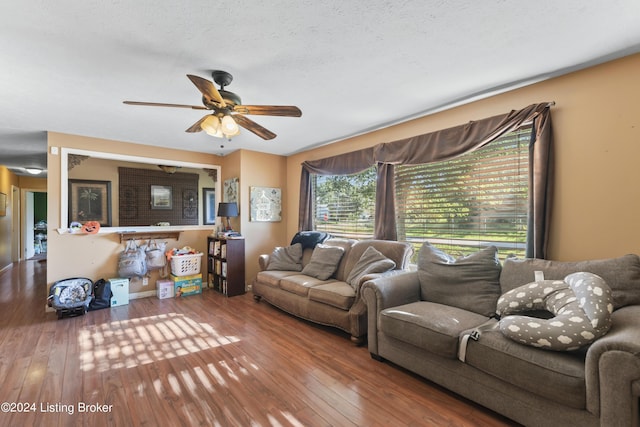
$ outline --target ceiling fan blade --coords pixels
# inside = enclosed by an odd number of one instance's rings
[[[268,140],[275,138],[277,135],[253,121],[241,115],[237,114],[238,115],[232,115],[232,117],[236,122],[240,126],[250,131],[263,139]]]
[[[197,110],[208,110],[208,108],[201,106],[196,106],[179,104],[159,103],[146,102],[132,101],[123,101],[124,104],[130,105],[151,106],[166,107],[185,108]]]
[[[205,116],[195,123],[184,132],[192,133],[199,132],[203,130],[201,127],[201,123],[210,115],[205,115]]]
[[[206,79],[202,78],[198,76],[188,74],[187,76],[194,84],[203,95],[207,101],[213,102],[217,102],[222,108],[226,108],[226,103],[212,82]]]
[[[295,117],[300,117],[302,114],[301,110],[297,107],[293,106],[280,106],[258,105],[238,105],[234,107],[234,111],[241,114],[258,115],[280,116]]]

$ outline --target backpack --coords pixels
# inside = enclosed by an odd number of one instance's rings
[[[100,279],[94,283],[94,290],[93,288],[94,297],[89,304],[88,309],[89,311],[101,309],[110,307],[112,294],[110,281],[104,279]]]
[[[121,252],[118,259],[118,273],[119,277],[123,277],[130,278],[135,276],[142,277],[147,273],[147,269],[145,247],[138,246],[133,240],[129,240],[124,251]]]
[[[146,248],[146,262],[148,270],[152,270],[161,269],[166,266],[167,260],[165,254],[166,246],[166,242],[162,242],[158,243],[154,240],[150,240]]]

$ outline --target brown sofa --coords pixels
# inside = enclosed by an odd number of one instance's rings
[[[422,250],[420,250],[418,271],[365,282],[361,291],[368,307],[368,349],[374,359],[387,360],[418,374],[461,395],[527,426],[639,426],[640,366],[640,258],[635,254],[612,259],[576,262],[563,262],[529,259],[504,261],[493,273],[497,282],[497,296],[534,281],[535,271],[542,271],[546,279],[562,279],[573,272],[591,272],[603,278],[612,290],[613,304],[612,325],[608,333],[586,347],[573,351],[555,351],[522,344],[508,338],[491,324],[498,322],[476,308],[488,294],[485,290],[471,297],[471,287],[457,276],[467,274],[453,265],[421,265]],[[448,270],[447,287],[461,290],[459,297],[447,300],[444,290],[425,271]],[[473,329],[480,332],[477,340],[465,338]]]
[[[313,322],[338,328],[350,334],[354,343],[362,343],[367,332],[366,306],[362,300],[360,293],[360,285],[371,278],[396,274],[406,268],[413,250],[409,243],[392,241],[374,240],[357,241],[348,239],[330,238],[317,247],[309,245],[303,248],[301,260],[302,271],[269,269],[271,255],[264,254],[259,257],[260,270],[252,284],[252,291],[257,302],[263,300],[293,315]],[[342,248],[343,253],[335,270],[328,278],[322,279],[304,274],[316,252],[316,260],[321,246],[325,248]],[[365,259],[364,254],[370,246],[394,263],[390,270],[382,273],[366,274],[347,284],[351,271],[362,268],[361,258]]]

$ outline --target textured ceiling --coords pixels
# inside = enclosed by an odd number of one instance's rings
[[[117,0],[53,1],[21,0],[0,5],[0,163],[15,168],[45,164],[46,130],[224,155],[239,148],[285,155],[406,120],[473,98],[519,86],[640,51],[640,1],[636,0],[542,0],[531,2],[500,0],[404,0],[330,1],[288,0],[270,1],[138,0],[130,3]],[[301,118],[254,116],[250,117],[279,136],[267,142],[247,131],[229,141],[212,138],[205,133],[189,134],[183,131],[203,116],[203,111],[123,105],[124,100],[200,105],[200,94],[185,74],[209,78],[213,69],[227,70],[235,79],[227,89],[241,95],[244,104],[296,105],[304,112]]]

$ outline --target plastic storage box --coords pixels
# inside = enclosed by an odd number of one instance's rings
[[[197,254],[179,255],[175,255],[172,257],[170,262],[171,266],[171,273],[175,276],[187,276],[194,275],[200,273],[202,252]]]

